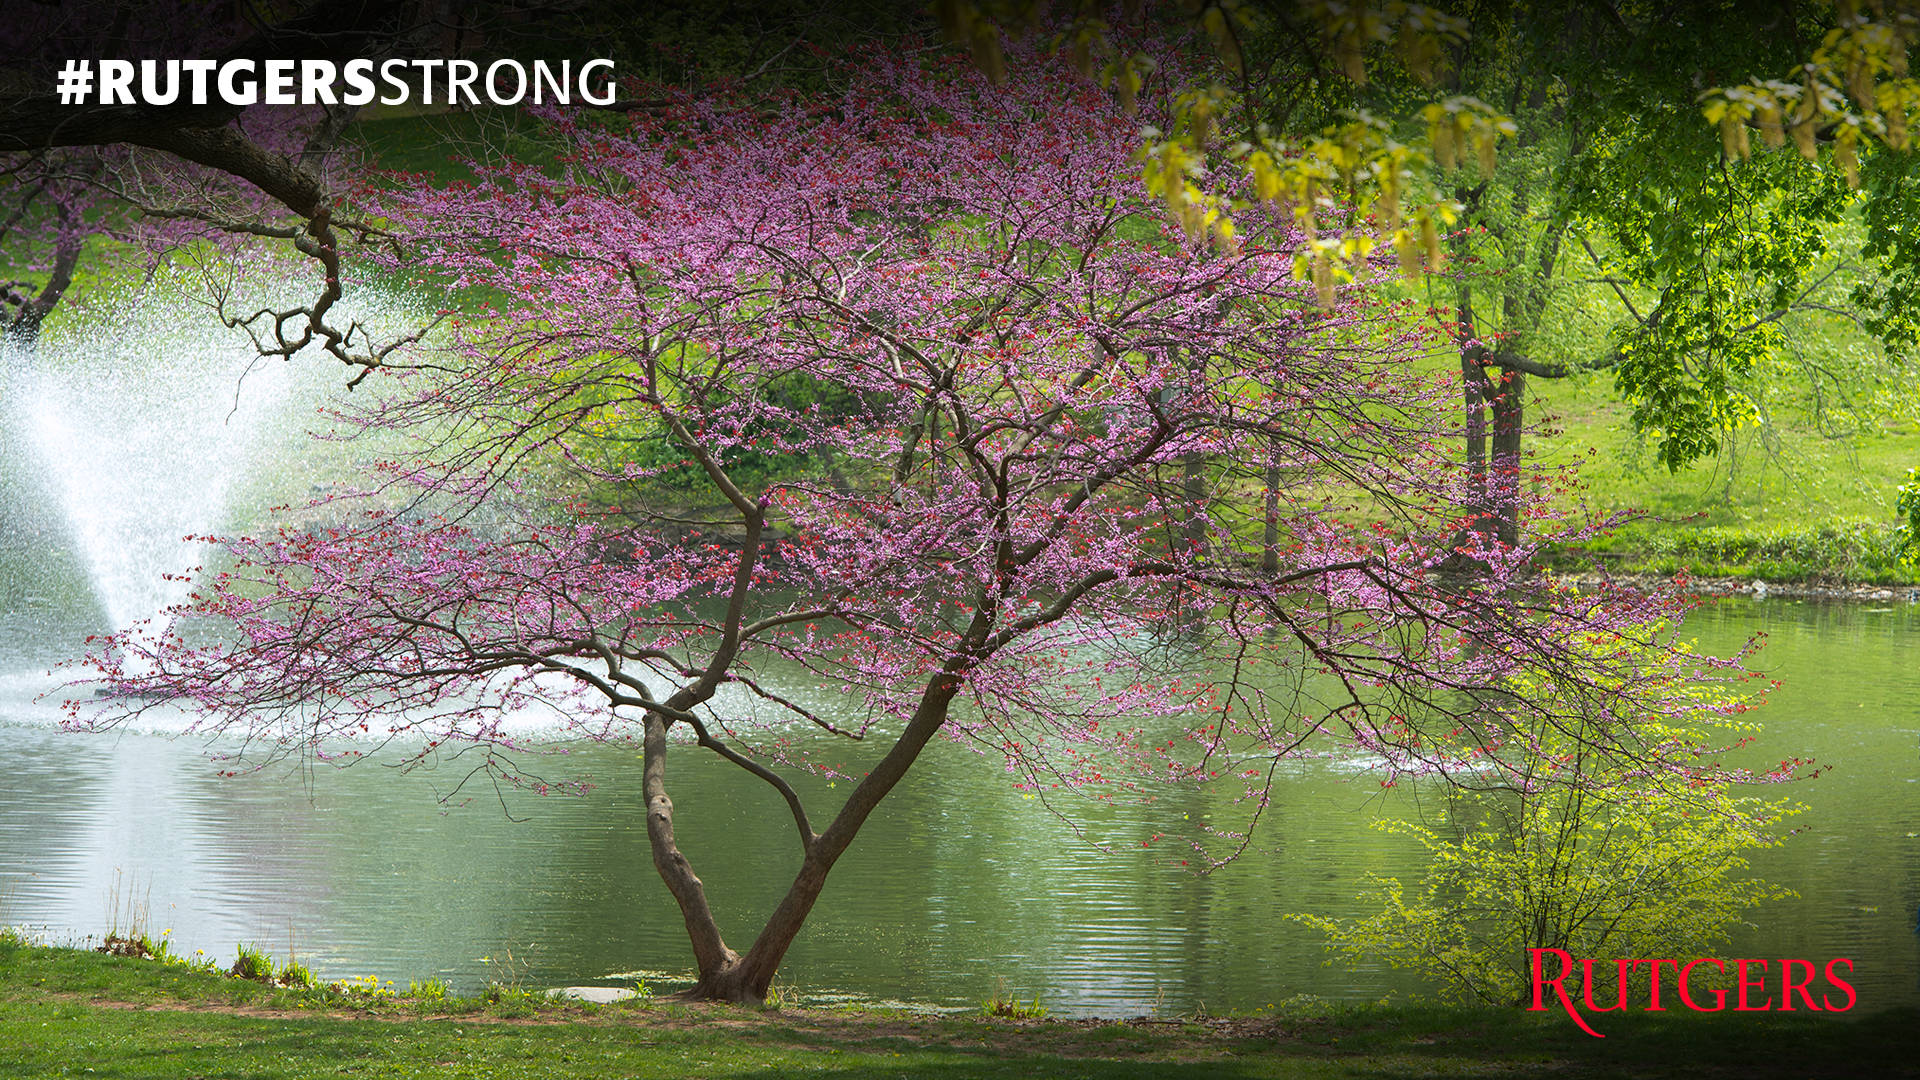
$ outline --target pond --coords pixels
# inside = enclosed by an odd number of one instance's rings
[[[538,796],[474,781],[444,804],[472,764],[454,759],[404,776],[377,763],[219,778],[202,744],[148,730],[86,736],[60,732],[44,666],[71,643],[73,627],[17,610],[0,643],[0,742],[8,762],[0,796],[0,922],[27,925],[55,942],[100,935],[139,906],[151,931],[170,929],[175,948],[230,961],[239,941],[296,956],[323,977],[442,978],[467,990],[498,977],[536,986],[662,982],[686,973],[688,950],[677,912],[651,867],[642,818],[637,747],[588,746],[541,764],[552,772],[590,776],[597,786],[585,796]],[[1220,794],[1171,797],[1147,813],[1094,808],[1086,821],[1102,852],[1012,786],[997,764],[956,745],[937,745],[843,859],[781,977],[801,997],[973,1007],[1000,986],[1067,1016],[1255,1008],[1297,994],[1363,1001],[1419,988],[1401,972],[1326,966],[1319,933],[1283,919],[1290,912],[1359,916],[1368,873],[1413,875],[1420,861],[1411,843],[1368,827],[1379,814],[1417,815],[1417,791],[1381,792],[1375,778],[1323,760],[1292,765],[1251,854],[1207,877],[1181,867],[1179,847],[1152,834],[1186,815],[1231,814]],[[1729,652],[1755,630],[1769,635],[1758,665],[1785,684],[1761,712],[1765,756],[1811,755],[1833,770],[1788,792],[1808,805],[1787,845],[1756,857],[1756,872],[1801,894],[1757,909],[1721,956],[1852,958],[1864,1008],[1920,1002],[1920,608],[1732,600],[1695,614],[1689,627],[1706,648]],[[670,763],[682,839],[732,940],[744,944],[778,897],[798,855],[784,807],[759,781],[684,749]]]

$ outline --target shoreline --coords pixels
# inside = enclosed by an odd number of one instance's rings
[[[1682,574],[1563,572],[1549,571],[1556,580],[1582,588],[1610,585],[1646,589],[1678,583],[1687,590],[1701,596],[1719,598],[1738,596],[1756,600],[1779,599],[1812,600],[1852,603],[1877,603],[1898,606],[1920,604],[1920,586],[1861,583],[1824,583],[1801,581],[1770,582],[1765,580],[1725,576],[1697,576]]]

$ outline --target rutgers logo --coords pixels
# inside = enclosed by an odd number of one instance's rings
[[[1802,959],[1577,959],[1558,948],[1529,948],[1532,1000],[1528,1011],[1547,1011],[1545,999],[1549,986],[1568,1016],[1586,1033],[1601,1039],[1582,1013],[1622,1012],[1641,1006],[1637,998],[1630,1000],[1629,984],[1644,965],[1650,969],[1644,1011],[1667,1011],[1663,1001],[1663,972],[1670,968],[1674,974],[1674,999],[1690,1011],[1717,1012],[1728,1008],[1729,989],[1695,990],[1689,983],[1696,969],[1705,964],[1724,974],[1731,965],[1736,976],[1733,1011],[1848,1011],[1857,1001],[1853,987],[1835,971],[1842,965],[1850,976],[1854,968],[1850,959],[1841,957],[1828,960],[1820,974],[1824,985],[1816,987],[1816,962]],[[1612,977],[1611,1002],[1596,1003],[1596,981],[1607,982],[1610,968]],[[1578,1006],[1566,983],[1578,970]],[[1558,973],[1549,977],[1546,973],[1549,955],[1557,961]],[[1828,991],[1841,992],[1845,997],[1837,1002]]]

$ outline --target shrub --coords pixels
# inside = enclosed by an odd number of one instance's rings
[[[1778,843],[1770,828],[1799,807],[1732,794],[1736,776],[1707,767],[1690,776],[1647,772],[1632,762],[1599,758],[1585,741],[1588,725],[1599,721],[1568,700],[1570,723],[1515,733],[1509,753],[1484,789],[1452,788],[1442,828],[1396,819],[1375,826],[1414,837],[1429,855],[1423,880],[1411,890],[1394,877],[1373,879],[1379,914],[1344,922],[1306,913],[1288,916],[1327,932],[1330,947],[1353,963],[1368,957],[1418,971],[1441,984],[1443,996],[1456,1001],[1509,1004],[1524,1000],[1529,985],[1528,948],[1555,947],[1581,957],[1706,956],[1745,910],[1766,900],[1793,895],[1789,890],[1738,875],[1748,867],[1747,852]],[[1687,683],[1676,674],[1675,690],[1694,699],[1693,728],[1644,724],[1644,737],[1654,744],[1707,746],[1706,729],[1730,728],[1744,739],[1755,727],[1730,720],[1749,704],[1713,681]],[[1588,648],[1635,650],[1646,646],[1622,640]],[[1550,679],[1537,679],[1525,691],[1553,693]]]
[[[1451,836],[1405,821],[1380,822],[1379,827],[1412,835],[1426,847],[1430,858],[1419,892],[1411,898],[1398,878],[1375,879],[1381,913],[1345,924],[1312,916],[1296,917],[1329,933],[1330,946],[1354,959],[1376,956],[1439,981],[1447,999],[1509,1005],[1523,1000],[1528,988],[1527,949],[1552,946],[1582,957],[1706,956],[1747,907],[1792,894],[1789,890],[1736,875],[1747,867],[1746,852],[1776,843],[1766,831],[1786,810],[1751,799],[1735,799],[1718,790],[1685,799],[1654,790],[1616,799],[1587,800],[1575,792],[1555,792],[1535,799],[1504,799],[1489,793],[1463,793],[1453,801]]]

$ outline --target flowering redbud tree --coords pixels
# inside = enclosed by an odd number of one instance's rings
[[[1527,574],[1530,552],[1462,529],[1464,470],[1444,450],[1460,432],[1447,385],[1412,363],[1424,341],[1367,280],[1343,287],[1330,309],[1292,275],[1299,236],[1286,213],[1243,212],[1233,244],[1185,230],[1139,188],[1135,126],[1100,90],[1035,57],[996,90],[962,64],[881,55],[835,100],[747,110],[709,99],[643,118],[555,118],[574,151],[559,162],[498,167],[469,187],[409,187],[388,208],[418,266],[488,309],[456,318],[445,350],[371,381],[385,396],[350,419],[366,432],[415,440],[362,490],[311,509],[276,533],[230,540],[230,567],[204,583],[165,635],[110,640],[95,661],[130,693],[74,722],[100,727],[161,694],[200,709],[203,727],[325,759],[355,755],[349,736],[404,734],[418,756],[479,744],[490,757],[520,748],[503,715],[535,699],[558,705],[574,735],[640,743],[653,861],[681,910],[699,973],[694,996],[758,1001],[847,847],[937,735],[1004,757],[1014,781],[1065,813],[1072,795],[1148,799],[1165,785],[1216,781],[1244,793],[1245,822],[1191,838],[1199,867],[1229,858],[1252,837],[1279,760],[1344,744],[1378,762],[1383,782],[1423,773],[1481,786],[1584,782],[1580,770],[1513,769],[1539,731],[1560,730],[1638,782],[1683,785],[1708,766],[1643,721],[1691,705],[1689,679],[1733,668],[1646,640],[1658,662],[1623,664],[1588,646],[1675,613],[1678,601],[1610,590],[1576,594]],[[790,810],[801,863],[784,897],[743,951],[723,939],[690,856],[676,844],[666,764],[674,751],[714,754],[758,777]],[[871,748],[839,806],[809,806],[789,778],[811,761],[796,728]],[[791,690],[798,671],[847,690],[858,721],[820,715]],[[1533,534],[1572,529],[1532,506]]]

